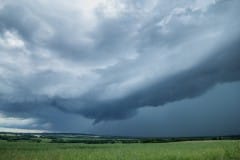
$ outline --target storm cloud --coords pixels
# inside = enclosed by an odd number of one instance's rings
[[[238,0],[181,0],[169,2],[164,0],[136,1],[101,0],[97,2],[93,0],[87,1],[82,0],[60,1],[43,1],[37,0],[33,2],[26,0],[13,1],[9,0],[2,0],[0,6],[0,110],[6,118],[10,116],[34,119],[36,124],[29,128],[44,130],[59,125],[57,120],[64,114],[77,115],[90,119],[97,123],[103,121],[121,120],[135,116],[140,108],[151,107],[163,107],[167,104],[201,96],[218,84],[240,81],[240,23],[238,19],[240,3]]]

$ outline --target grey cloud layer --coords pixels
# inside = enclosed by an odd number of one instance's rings
[[[238,81],[240,80],[240,64],[238,63],[240,58],[239,52],[240,48],[238,45],[240,42],[238,39],[238,41],[225,48],[218,50],[217,57],[215,56],[210,57],[208,60],[195,67],[165,79],[160,82],[156,82],[150,85],[131,94],[126,97],[115,100],[101,101],[93,101],[90,97],[88,101],[75,99],[68,102],[70,100],[60,100],[53,104],[63,110],[75,113],[78,112],[88,117],[96,120],[96,121],[116,119],[120,119],[125,118],[131,116],[135,113],[136,109],[146,106],[156,106],[163,105],[167,103],[176,101],[188,98],[193,98],[201,95],[216,84],[220,83]],[[74,106],[83,106],[83,109],[76,109]],[[73,107],[71,109],[71,104]]]
[[[0,53],[1,57],[0,64],[0,108],[6,114],[13,113],[20,116],[30,117],[35,116],[40,119],[48,118],[46,111],[50,108],[55,108],[68,113],[79,114],[96,121],[122,119],[130,117],[136,114],[139,108],[149,106],[163,106],[164,104],[188,98],[193,98],[201,95],[218,83],[240,81],[240,67],[239,63],[240,57],[240,33],[238,17],[240,4],[238,0],[173,1],[170,5],[169,1],[116,1],[95,7],[92,0],[89,4],[84,4],[84,1],[75,1],[75,6],[55,1],[47,2],[36,1],[35,3],[23,0],[18,2],[7,0],[0,9]]]

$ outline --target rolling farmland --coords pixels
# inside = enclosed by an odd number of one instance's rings
[[[28,139],[20,137],[23,139],[13,140],[0,140],[0,160],[73,160],[98,160],[102,159],[107,160],[131,160],[135,159],[140,160],[155,160],[159,159],[168,160],[175,160],[173,159],[184,160],[188,159],[191,160],[236,160],[240,159],[240,140],[220,140],[186,141],[177,142],[159,143],[158,142],[154,143],[142,141],[136,142],[136,140],[129,140],[123,144],[124,140],[125,139],[119,140],[108,138],[109,141],[101,141],[104,143],[89,144],[71,141],[74,143],[65,142],[61,143],[52,141],[50,138],[42,137]],[[65,140],[74,139],[76,140],[76,137],[65,137]],[[87,136],[83,136],[80,140],[91,139]],[[100,141],[104,139],[98,137],[94,141]]]

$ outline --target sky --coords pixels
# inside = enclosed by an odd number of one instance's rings
[[[0,131],[21,132],[71,132],[127,136],[151,136],[158,137],[181,136],[207,136],[240,134],[240,19],[239,0],[97,0],[34,0],[0,0]]]

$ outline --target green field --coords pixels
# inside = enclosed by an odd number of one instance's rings
[[[161,143],[152,143],[124,144],[95,144],[63,143],[48,143],[44,142],[38,143],[34,142],[22,141],[14,142],[0,141],[0,160],[156,160],[160,159],[165,160],[236,160],[240,159],[240,140],[223,140],[219,141],[195,141],[183,142]]]

